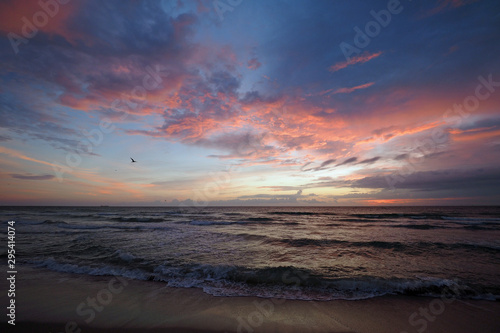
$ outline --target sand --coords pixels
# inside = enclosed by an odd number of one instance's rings
[[[6,323],[6,314],[2,315],[1,326],[2,332],[214,332],[352,332],[366,333],[411,332],[472,333],[500,332],[500,302],[397,296],[388,296],[356,301],[339,300],[327,302],[255,298],[257,297],[213,297],[196,288],[170,288],[159,282],[147,282],[109,276],[90,277],[86,275],[67,274],[23,267],[17,275],[16,288],[16,327]],[[5,277],[0,284],[2,288],[2,304],[7,304]]]

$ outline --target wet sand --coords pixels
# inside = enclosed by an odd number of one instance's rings
[[[3,332],[197,332],[349,332],[369,333],[408,332],[475,333],[500,332],[500,302],[397,296],[388,296],[356,301],[308,301],[258,298],[254,297],[213,297],[196,288],[168,288],[164,283],[140,281],[110,276],[93,276],[60,273],[24,267],[17,274],[16,289],[16,326],[6,324],[6,315],[2,314],[1,327]],[[2,292],[2,304],[7,304],[6,293]],[[5,277],[0,284],[4,291],[7,286]]]

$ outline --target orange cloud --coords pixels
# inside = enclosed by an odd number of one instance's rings
[[[355,145],[367,144],[372,143],[378,142],[378,143],[382,142],[386,142],[394,138],[406,135],[409,135],[418,133],[423,132],[441,125],[444,124],[441,122],[434,122],[426,124],[415,127],[409,127],[406,129],[399,129],[395,126],[388,127],[388,132],[384,132],[378,133],[374,136],[364,140],[358,141]]]
[[[21,159],[41,164],[47,165],[53,167],[58,167],[55,164],[29,157],[17,151],[4,147],[0,147],[0,153],[2,153]]]
[[[461,141],[473,141],[485,139],[493,137],[500,136],[500,130],[490,131],[487,130],[489,129],[478,129],[466,131],[456,130],[451,130],[449,134],[453,134],[453,140],[458,142]]]
[[[330,72],[335,72],[339,70],[355,64],[368,62],[369,61],[381,55],[382,53],[383,52],[379,52],[371,54],[367,52],[364,53],[358,56],[353,57],[349,60],[332,65],[329,69]]]
[[[469,197],[451,197],[447,198],[422,198],[414,199],[410,198],[404,199],[364,199],[360,201],[369,205],[375,205],[379,206],[390,205],[423,205],[430,204],[434,205],[439,202],[446,203],[452,201],[462,200],[475,199]]]

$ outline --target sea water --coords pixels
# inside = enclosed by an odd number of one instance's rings
[[[146,281],[157,281],[171,287],[198,288],[209,294],[219,296],[252,296],[310,300],[363,299],[384,295],[413,295],[438,296],[451,291],[455,297],[495,300],[500,298],[500,207],[202,207],[0,207],[2,231],[6,240],[7,221],[16,220],[16,254],[17,266],[39,267],[55,271],[89,275],[116,275]],[[0,256],[7,262],[7,247],[1,247]]]

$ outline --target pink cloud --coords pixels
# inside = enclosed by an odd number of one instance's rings
[[[261,63],[256,59],[258,58],[253,58],[249,60],[247,64],[249,69],[255,70],[261,67]]]
[[[341,69],[343,69],[349,66],[354,65],[360,63],[364,63],[369,61],[381,55],[383,53],[381,52],[373,53],[371,54],[367,52],[364,53],[358,56],[353,57],[349,60],[332,65],[329,69],[330,72],[335,72]]]
[[[423,17],[427,17],[435,15],[441,12],[447,11],[451,9],[461,7],[465,5],[473,3],[479,1],[477,0],[440,0],[439,2],[438,0],[438,5],[424,14]]]
[[[357,90],[362,89],[368,88],[374,84],[374,82],[370,82],[362,85],[351,87],[346,88],[342,88],[338,89],[331,93],[332,94],[339,94],[341,93],[346,94],[351,93]]]

